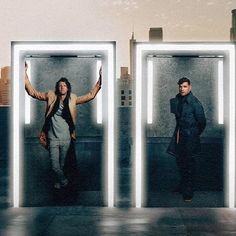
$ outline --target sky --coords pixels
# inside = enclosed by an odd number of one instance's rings
[[[236,0],[112,0],[49,0],[0,0],[0,67],[11,65],[11,41],[23,41],[27,40],[31,41],[64,40],[82,41],[86,40],[91,41],[95,40],[116,41],[116,59],[117,77],[119,73],[120,66],[129,66],[129,40],[133,31],[136,41],[148,41],[149,28],[154,27],[163,27],[163,40],[168,42],[191,41],[230,41],[230,29],[232,25],[232,9],[236,9]]]

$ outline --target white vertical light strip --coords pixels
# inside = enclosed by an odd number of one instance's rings
[[[96,97],[97,103],[97,108],[96,106],[97,112],[97,122],[98,124],[102,124],[102,91],[103,93],[102,88],[97,95]],[[97,79],[99,79],[99,73],[100,69],[102,66],[102,62],[101,60],[97,60],[96,71]]]
[[[153,60],[148,59],[148,71],[147,92],[147,122],[148,124],[152,124],[153,120]]]
[[[218,124],[224,124],[224,103],[223,105],[224,101],[224,97],[223,90],[224,90],[223,83],[223,60],[219,60],[218,63]]]
[[[230,99],[229,104],[229,132],[228,141],[229,139],[228,148],[228,172],[226,173],[228,176],[228,190],[227,195],[229,198],[228,200],[230,208],[235,208],[235,142],[235,80],[235,46],[227,44],[193,44],[183,43],[181,44],[142,44],[136,45],[136,109],[135,116],[136,114],[135,135],[135,162],[136,160],[135,169],[135,182],[136,190],[135,195],[136,203],[136,207],[141,207],[141,183],[142,153],[142,136],[141,103],[142,99],[141,86],[142,72],[141,65],[142,51],[146,51],[149,50],[153,52],[159,50],[177,52],[196,51],[194,52],[203,51],[207,52],[222,51],[228,51],[230,56],[229,65],[230,63],[230,76],[229,81],[230,85],[229,94]]]
[[[114,205],[114,94],[114,78],[113,80],[114,74],[114,64],[113,60],[114,60],[113,48],[111,45],[108,50],[108,101],[108,157],[107,155],[108,166],[108,207],[113,207]]]
[[[142,204],[142,115],[142,64],[141,49],[138,45],[136,48],[136,101],[136,109],[135,116],[136,114],[135,121],[136,130],[135,139],[135,150],[136,148],[135,155],[135,204],[136,208],[141,208]]]
[[[236,47],[232,46],[230,51],[229,70],[230,75],[229,84],[229,95],[230,99],[229,104],[229,140],[229,164],[228,168],[229,168],[228,172],[229,186],[229,207],[231,208],[235,208],[235,48]]]
[[[109,43],[100,44],[92,43],[77,43],[79,44],[61,43],[63,44],[50,42],[51,43],[38,43],[36,44],[26,43],[14,45],[14,57],[13,59],[14,67],[13,94],[13,168],[13,207],[19,207],[20,197],[20,170],[19,166],[20,160],[20,137],[19,133],[20,121],[20,112],[19,105],[20,98],[19,94],[20,86],[19,81],[20,81],[19,77],[20,69],[19,71],[20,52],[32,51],[35,52],[39,51],[50,52],[64,52],[80,50],[93,52],[99,50],[108,52],[108,108],[108,114],[107,147],[107,159],[108,165],[107,174],[108,178],[107,182],[108,196],[108,206],[113,208],[114,204],[114,128],[114,81],[114,48],[113,44]]]
[[[19,144],[20,146],[19,131],[20,121],[19,117],[20,111],[19,107],[20,105],[19,103],[20,99],[19,86],[20,88],[19,80],[20,82],[19,75],[19,51],[17,47],[18,46],[14,46],[14,62],[13,60],[14,65],[13,76],[14,80],[13,81],[14,86],[12,87],[13,91],[13,105],[12,103],[13,111],[13,130],[12,128],[13,133],[12,138],[13,136],[13,207],[19,207],[20,195],[20,171],[19,166],[20,160],[19,162],[20,151]]]
[[[25,92],[25,124],[30,124],[31,120],[31,112],[30,99],[31,99],[29,95],[28,96],[27,92]],[[31,64],[30,60],[26,60],[26,62],[28,66],[27,74],[30,81],[31,81]]]

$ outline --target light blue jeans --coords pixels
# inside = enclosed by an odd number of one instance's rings
[[[71,140],[62,140],[64,141],[58,140],[49,140],[49,153],[52,165],[52,169],[55,175],[56,181],[57,182],[63,182],[66,178],[63,171],[65,161],[70,144]]]

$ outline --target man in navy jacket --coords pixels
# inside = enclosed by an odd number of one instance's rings
[[[171,154],[175,156],[180,175],[180,183],[176,191],[182,192],[184,201],[191,201],[193,197],[194,174],[195,166],[195,162],[194,158],[200,151],[200,136],[204,129],[206,125],[206,121],[205,117],[204,110],[199,100],[192,94],[191,89],[191,84],[188,78],[182,77],[178,82],[179,88],[179,92],[175,98],[171,99],[171,112],[175,114],[176,120],[176,127],[170,144],[167,151]]]

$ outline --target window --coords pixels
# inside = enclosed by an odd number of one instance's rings
[[[121,96],[121,100],[125,100],[127,98],[125,96]]]
[[[122,106],[124,106],[124,102],[122,100],[121,105]]]
[[[124,94],[124,90],[121,90],[121,94]]]
[[[129,100],[132,100],[132,96],[129,96]]]
[[[129,94],[132,94],[132,90],[129,90]]]
[[[130,106],[132,106],[132,102],[130,100],[129,105]]]

